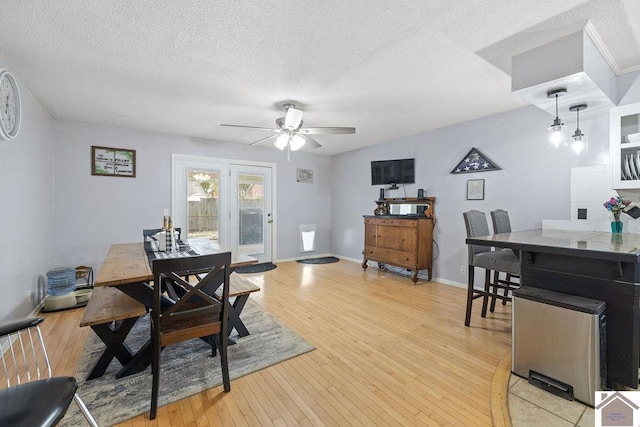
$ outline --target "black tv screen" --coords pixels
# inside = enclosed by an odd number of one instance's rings
[[[401,159],[397,160],[371,161],[371,179],[372,185],[401,184],[406,184],[415,183],[415,176],[414,159]]]

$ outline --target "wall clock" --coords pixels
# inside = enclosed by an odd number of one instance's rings
[[[20,129],[21,119],[21,105],[19,92],[17,83],[13,75],[6,70],[0,70],[0,139],[9,140],[17,136]]]

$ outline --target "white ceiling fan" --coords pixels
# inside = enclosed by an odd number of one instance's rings
[[[298,150],[306,144],[312,148],[318,148],[322,146],[319,143],[307,135],[322,134],[355,134],[355,127],[314,127],[302,128],[303,123],[302,119],[303,111],[299,109],[293,103],[286,103],[282,105],[286,112],[286,116],[276,119],[276,128],[259,127],[251,126],[227,124],[221,124],[221,126],[246,128],[270,131],[276,134],[261,139],[250,144],[255,145],[269,140],[274,139],[274,145],[281,150],[287,148],[288,152]]]

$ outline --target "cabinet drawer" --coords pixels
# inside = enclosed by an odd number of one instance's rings
[[[405,227],[411,227],[415,228],[417,225],[417,219],[388,218],[365,218],[365,224],[385,225]]]
[[[414,252],[405,252],[369,246],[365,246],[365,258],[369,260],[401,266],[411,267],[416,265],[416,256]]]

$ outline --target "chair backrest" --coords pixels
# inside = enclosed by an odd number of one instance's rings
[[[0,374],[1,379],[0,388],[5,388],[28,382],[51,377],[51,369],[39,325],[43,321],[42,317],[21,320],[4,324],[0,328],[0,358],[2,362],[2,370]]]
[[[231,252],[214,254],[188,257],[157,259],[152,261],[152,269],[154,277],[154,297],[152,315],[154,338],[163,346],[186,340],[220,333],[226,336],[228,327],[229,283]],[[174,304],[169,306],[162,302],[162,294],[165,289],[174,300]],[[189,281],[190,276],[198,280]]]
[[[489,227],[485,213],[477,210],[471,210],[462,214],[465,222],[467,237],[477,237],[490,235]],[[469,265],[473,265],[473,260],[474,256],[480,253],[491,251],[491,246],[477,245],[468,245],[468,261]]]
[[[494,234],[504,233],[508,233],[512,232],[510,222],[509,215],[507,211],[501,209],[497,209],[490,212],[491,215]]]

